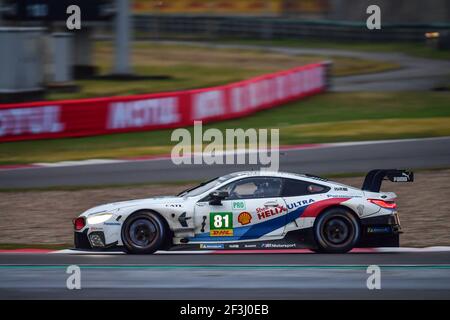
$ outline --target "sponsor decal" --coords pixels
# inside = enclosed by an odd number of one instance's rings
[[[280,214],[281,214],[288,211],[286,207],[284,206],[279,205],[279,206],[272,208],[267,208],[265,207],[261,208],[257,208],[256,211],[258,219],[261,220]]]
[[[104,225],[111,226],[119,226],[122,225],[118,222],[105,222]]]
[[[367,233],[376,234],[391,233],[392,230],[390,226],[387,226],[383,227],[368,227],[367,229]]]
[[[183,206],[180,204],[166,204],[166,207],[175,207],[179,208]]]
[[[275,243],[264,243],[260,246],[263,248],[295,248],[297,245],[294,243],[277,244]]]
[[[88,229],[92,232],[97,231],[103,231],[103,228],[93,227],[92,227]]]
[[[394,177],[394,182],[407,182],[409,179],[405,177]]]
[[[248,212],[241,212],[238,217],[238,222],[242,225],[246,225],[250,223],[252,218],[251,214]]]
[[[210,215],[210,236],[233,236],[233,219],[232,212],[211,212]]]
[[[242,247],[247,248],[257,248],[257,244],[244,244],[244,246]]]
[[[402,173],[402,177],[398,176],[393,177],[393,182],[406,182],[410,181],[410,175],[407,173]]]
[[[210,232],[210,236],[215,236],[219,237],[226,236],[233,236],[233,230],[231,229],[229,230],[211,230]]]
[[[341,195],[333,194],[327,194],[327,197],[330,198],[360,198],[363,196],[356,195],[340,194]]]
[[[304,206],[314,202],[314,199],[309,199],[307,200],[301,200],[294,203],[288,204],[287,207],[288,210],[291,210],[295,208]]]
[[[235,210],[244,210],[246,209],[246,205],[245,201],[233,201],[232,205],[232,209]]]
[[[344,187],[334,187],[334,190],[337,191],[348,191],[348,188]]]
[[[224,249],[224,244],[200,244],[200,249]]]
[[[230,244],[229,243],[228,248],[233,249],[238,249],[240,247],[239,244]]]

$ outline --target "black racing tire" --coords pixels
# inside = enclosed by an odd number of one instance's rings
[[[122,228],[122,239],[126,253],[137,254],[151,254],[162,248],[167,242],[169,231],[166,223],[162,217],[156,213],[151,211],[140,211],[129,216],[126,220]]]
[[[360,239],[361,229],[359,221],[352,212],[348,209],[340,207],[335,207],[324,211],[316,220],[314,224],[314,238],[316,243],[316,247],[313,251],[320,253],[345,253],[353,249]]]

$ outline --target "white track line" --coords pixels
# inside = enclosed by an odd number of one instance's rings
[[[41,167],[62,167],[79,166],[88,165],[105,164],[118,163],[127,162],[127,160],[115,159],[86,159],[88,160],[70,161],[64,161],[52,163],[34,163],[33,165]]]

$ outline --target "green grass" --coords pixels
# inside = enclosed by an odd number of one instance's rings
[[[58,250],[66,249],[74,246],[72,245],[74,244],[29,244],[9,243],[0,243],[0,250],[7,250],[22,249],[26,248],[27,249],[39,249]]]
[[[276,53],[272,53],[261,50],[220,49],[197,47],[189,45],[173,45],[137,42],[133,44],[132,59],[133,70],[137,75],[153,76],[153,79],[135,80],[109,80],[97,78],[75,81],[81,90],[74,92],[51,92],[46,95],[46,99],[50,100],[113,96],[171,91],[206,87],[220,85],[247,79],[256,76],[283,70],[318,61],[333,60],[333,76],[340,76],[379,72],[396,69],[401,67],[394,63],[371,60],[342,57],[311,55],[291,55]],[[94,56],[95,63],[99,68],[100,74],[108,74],[112,70],[114,51],[110,42],[100,42],[95,45]],[[154,76],[166,76],[166,79],[159,79]]]
[[[320,48],[335,49],[374,52],[401,52],[413,56],[434,59],[439,59],[450,60],[450,50],[439,50],[427,46],[425,42],[375,42],[353,41],[336,41],[314,40],[297,40],[287,39],[265,40],[256,40],[248,39],[244,40],[226,39],[217,41],[221,43],[230,43],[254,45],[273,46],[308,48]]]
[[[329,93],[313,97],[273,109],[260,112],[245,118],[204,125],[204,130],[215,127],[223,131],[228,128],[280,128],[280,144],[289,144],[340,141],[356,141],[378,139],[427,137],[450,135],[450,94],[446,92],[363,93]],[[6,164],[44,162],[98,158],[108,158],[127,157],[169,153],[176,142],[170,142],[171,130],[127,133],[91,137],[4,143],[0,145],[0,163]]]
[[[109,80],[97,79],[79,80],[74,83],[79,86],[80,91],[63,93],[55,92],[47,94],[45,99],[50,100],[79,99],[97,97],[103,97],[164,92],[171,91],[199,88],[220,85],[253,77],[262,74],[256,69],[240,69],[236,70],[218,66],[217,67],[207,66],[185,65],[181,64],[175,67],[147,66],[135,66],[134,69],[138,75],[157,76],[163,75],[168,77],[168,79],[123,80]]]

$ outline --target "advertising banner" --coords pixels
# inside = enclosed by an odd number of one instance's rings
[[[264,109],[271,108],[326,90],[327,78],[327,63],[315,63],[226,85],[201,89],[162,93],[115,97],[72,100],[50,101],[0,105],[0,142],[37,139],[89,136],[113,133],[154,130],[190,126],[196,120],[200,120],[204,123],[242,117]]]

